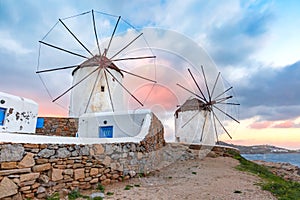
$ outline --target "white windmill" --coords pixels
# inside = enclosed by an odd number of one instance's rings
[[[126,135],[129,132],[138,132],[142,125],[143,118],[139,116],[138,121],[132,121],[132,117],[136,112],[127,111],[127,109],[124,105],[124,100],[123,95],[128,94],[126,95],[132,98],[141,106],[143,106],[142,101],[136,98],[123,83],[124,74],[132,76],[156,84],[155,80],[149,79],[120,68],[116,63],[137,60],[154,59],[157,57],[153,55],[152,50],[140,53],[136,56],[129,56],[125,51],[131,52],[136,49],[140,48],[141,42],[146,39],[141,36],[144,35],[119,16],[112,15],[92,10],[81,14],[61,19],[54,26],[40,42],[40,45],[62,52],[75,57],[81,59],[80,64],[68,66],[45,69],[38,69],[37,72],[39,74],[68,69],[74,69],[72,72],[72,85],[55,98],[51,98],[54,103],[65,95],[70,93],[69,116],[82,118],[79,123],[79,131],[92,133],[88,130],[91,123],[97,126],[102,123],[104,127],[114,124],[118,127],[120,123],[139,124],[125,130],[119,130]],[[115,23],[114,27],[112,31],[107,30],[110,36],[101,41],[98,37],[97,29],[101,29],[103,27],[97,28],[96,14],[111,17]],[[92,23],[92,30],[83,29],[80,37],[73,32],[66,22],[71,19],[89,15]],[[71,42],[61,41],[66,46],[60,45],[55,45],[47,41],[48,36],[58,24],[62,26],[64,31],[58,31],[58,34],[67,33],[72,39],[76,41],[77,46],[70,46]],[[90,48],[82,41],[78,38],[85,38],[88,32],[93,33],[93,42],[85,42],[91,46]],[[116,32],[119,26],[121,20],[129,27],[120,29],[124,32],[122,36],[117,36]],[[87,136],[94,137],[98,137],[98,131],[93,134]],[[113,122],[121,115],[122,119],[117,122]],[[102,24],[109,23],[105,20],[101,20]],[[96,43],[96,51],[89,50],[95,47]],[[149,110],[141,113],[149,113]],[[126,111],[126,113],[120,113],[122,111]],[[70,26],[73,23],[69,22]]]
[[[231,138],[231,136],[223,124],[223,119],[227,118],[239,123],[238,120],[226,111],[226,107],[231,106],[237,106],[241,104],[233,102],[227,101],[233,98],[233,96],[228,94],[232,88],[232,86],[225,90],[222,82],[220,79],[220,71],[215,80],[208,83],[203,66],[201,66],[202,76],[204,81],[203,84],[199,84],[200,79],[198,82],[189,68],[188,71],[192,82],[196,88],[197,92],[194,92],[178,83],[177,84],[178,86],[188,92],[192,97],[182,104],[175,112],[175,136],[178,142],[192,143],[213,145],[220,140],[218,136],[224,132]]]

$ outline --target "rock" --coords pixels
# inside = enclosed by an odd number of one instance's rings
[[[136,172],[132,170],[130,172],[129,170],[129,174],[132,178],[133,177],[136,175]]]
[[[78,168],[80,169],[75,169],[74,172],[74,180],[76,180],[80,179],[85,178],[85,169],[83,168]]]
[[[104,153],[104,149],[102,145],[100,144],[94,144],[90,151],[90,154],[93,155],[100,155]]]
[[[38,154],[38,156],[44,158],[48,158],[54,155],[55,154],[55,150],[45,149],[41,150]]]
[[[98,168],[91,168],[90,172],[90,176],[94,176],[98,174],[99,171]]]
[[[98,197],[104,198],[105,197],[104,193],[98,192],[94,193],[93,192],[90,196],[91,199],[95,199],[93,198]]]
[[[64,172],[65,175],[71,175],[69,176],[73,175],[73,169],[65,169]]]
[[[17,166],[17,162],[5,162],[1,163],[1,169],[15,169]]]
[[[46,171],[50,169],[51,169],[51,164],[49,163],[45,163],[47,164],[36,165],[32,167],[33,172],[39,172]]]
[[[12,181],[8,178],[6,177],[4,177],[0,184],[0,199],[14,195],[18,193],[18,186]]]
[[[41,186],[39,187],[38,188],[36,193],[38,194],[46,192],[46,188]]]
[[[88,156],[90,152],[90,150],[88,146],[83,146],[81,147],[80,147],[79,151],[79,155],[86,156]]]
[[[49,160],[44,158],[40,159],[37,159],[36,162],[38,164],[44,164],[49,162]]]
[[[109,166],[109,165],[111,162],[111,158],[108,156],[106,156],[103,161],[102,163],[107,166]]]
[[[90,183],[93,184],[99,182],[99,179],[97,178],[95,178],[91,180]]]
[[[59,169],[52,169],[52,172],[51,177],[52,181],[56,181],[61,180],[63,179],[63,175],[62,174],[63,170]]]
[[[110,179],[106,179],[102,181],[101,180],[101,184],[106,185],[110,184],[111,180]]]
[[[31,169],[29,168],[25,168],[21,169],[17,169],[5,170],[0,170],[0,176],[8,175],[12,174],[16,174],[29,173],[31,172]]]
[[[49,177],[45,175],[41,175],[39,178],[39,182],[42,183],[48,183],[50,179]]]
[[[67,158],[71,156],[71,152],[67,150],[69,149],[65,148],[59,148],[56,153],[56,156],[59,158]]]
[[[26,187],[22,187],[18,190],[22,192],[23,191],[25,191],[30,190],[31,186],[24,186]]]
[[[20,144],[8,144],[6,145],[2,145],[0,153],[0,162],[4,162],[19,161],[23,158],[24,151],[24,147]]]
[[[27,186],[31,185],[30,186],[34,184],[35,182],[35,180],[31,180],[31,181],[20,182],[18,185],[19,187],[23,187]]]
[[[19,162],[18,167],[19,168],[27,168],[31,167],[35,165],[35,161],[33,157],[34,157],[34,154],[32,153],[27,153],[21,161]]]
[[[20,175],[20,182],[31,181],[31,180],[35,180],[39,177],[40,173],[31,173],[29,174],[24,174]]]

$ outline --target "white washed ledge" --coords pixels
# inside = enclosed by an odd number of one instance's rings
[[[127,143],[131,142],[134,143],[138,143],[144,139],[144,138],[139,137],[137,136],[133,137],[113,138],[92,138],[70,137],[49,136],[37,135],[26,134],[8,133],[0,133],[0,142],[22,143],[39,144],[94,144],[115,143]]]
[[[50,136],[37,135],[29,134],[7,133],[1,133],[0,131],[0,142],[24,143],[37,144],[94,144],[117,143],[138,143],[143,140],[146,136],[148,134],[151,123],[152,114],[147,114],[144,120],[145,120],[139,134],[133,137],[129,137],[109,138],[92,138],[76,137],[72,137]]]

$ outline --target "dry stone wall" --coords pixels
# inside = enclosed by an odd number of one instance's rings
[[[68,118],[50,117],[43,117],[44,119],[44,124],[43,128],[37,128],[36,130],[36,134],[38,135],[57,136],[76,137],[75,136],[78,130],[78,118]]]
[[[63,189],[67,192],[76,189],[88,189],[97,186],[99,183],[103,185],[120,181],[133,177],[141,173],[147,173],[155,169],[158,161],[157,153],[165,146],[164,133],[163,127],[159,120],[153,115],[148,135],[139,143],[134,143],[130,142],[124,143],[86,144],[79,145],[75,144],[39,144],[17,143],[0,143],[0,199],[23,199],[36,197],[40,199],[45,198],[52,193]]]

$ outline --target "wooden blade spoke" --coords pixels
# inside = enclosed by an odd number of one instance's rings
[[[216,79],[211,93],[211,98],[213,96],[215,88],[217,84],[220,74],[220,72],[219,72]]]
[[[135,76],[142,79],[152,82],[157,83],[157,81],[146,78],[141,76],[127,71],[120,69],[120,71],[131,75],[134,76]]]
[[[191,121],[201,112],[199,111],[196,113],[188,120],[180,127],[183,128]]]
[[[106,82],[108,89],[110,101],[112,107],[113,113],[114,111],[114,107],[112,99],[112,97],[110,89],[108,80],[107,75],[105,70],[104,73],[104,74]]]
[[[205,75],[203,66],[201,64],[201,68],[205,83],[206,88],[208,93],[209,98],[209,102],[211,102],[211,97],[210,92],[208,86],[207,80]]]
[[[224,94],[233,88],[234,87],[231,87],[227,89],[223,92],[215,97],[215,99],[216,99]]]
[[[232,98],[234,97],[232,96],[228,96],[223,98],[217,99],[215,99],[216,103],[220,103]]]
[[[230,115],[219,108],[216,106],[214,105],[212,106],[221,112],[225,115],[238,123],[240,123],[240,122]]]
[[[190,70],[189,68],[188,71],[193,80],[201,94],[203,98],[200,99],[202,99],[207,103],[208,102],[206,98],[205,97],[205,96],[202,91],[200,87],[194,77],[191,71]]]
[[[200,142],[202,142],[203,138],[204,131],[207,119],[208,112],[205,112],[205,118],[203,124],[200,138]]]
[[[56,68],[47,69],[43,70],[36,71],[36,73],[40,73],[49,72],[61,70],[73,68],[80,67],[95,67],[97,66],[98,68],[97,63],[94,64],[84,65],[74,65],[62,67]]]
[[[231,135],[229,133],[223,125],[216,115],[213,110],[212,110],[214,118],[217,119],[217,120],[223,129],[227,134],[230,138],[231,139],[232,139]]]
[[[90,59],[88,57],[78,54],[62,48],[48,43],[41,41],[38,42],[43,44],[59,50],[69,53],[73,55],[88,59]]]
[[[215,117],[214,116],[214,112],[212,112],[213,116],[213,124],[216,136],[217,142],[218,143],[219,142],[217,129],[216,124]]]
[[[156,56],[144,56],[140,57],[137,57],[123,58],[110,60],[114,62],[117,61],[132,60],[145,59],[152,58],[156,58]]]
[[[114,78],[125,91],[132,97],[142,106],[145,106],[129,91],[115,76],[106,68],[104,69]]]
[[[183,89],[194,95],[199,98],[200,101],[202,101],[202,103],[206,104],[205,98],[204,100],[201,96],[200,96],[188,89],[177,83],[176,85],[177,85]]]
[[[92,10],[92,16],[93,26],[95,38],[97,45],[99,55],[101,55],[101,52],[98,38],[97,33],[95,19],[94,14],[94,10]]]
[[[241,105],[238,103],[224,102],[226,103],[217,103],[220,104],[233,105]]]
[[[104,53],[105,55],[105,57],[109,49],[113,38],[115,33],[120,20],[121,16],[119,16],[117,22],[115,26],[112,34],[110,38],[110,40],[106,49]]]
[[[93,87],[89,96],[89,97],[88,101],[86,105],[85,112],[86,114],[89,105],[90,103],[90,101],[94,92],[95,89],[100,75],[100,73],[102,69],[100,67],[100,70],[98,71],[96,79],[93,85]]]
[[[75,39],[93,58],[94,55],[90,52],[91,51],[87,49],[87,48],[75,35],[66,25],[60,18],[59,20],[62,24],[67,30]]]
[[[71,65],[73,66],[68,66],[56,68],[41,70],[35,72],[37,73],[51,72],[54,71],[61,70],[73,68],[79,67],[81,65]]]
[[[88,74],[84,77],[78,82],[72,86],[56,98],[51,102],[53,102],[57,101],[59,99],[67,93],[78,85],[86,79],[91,75],[97,71],[97,70],[101,68],[99,67],[97,67],[97,68]]]
[[[140,33],[140,34],[125,46],[110,58],[111,59],[112,59],[119,54],[128,47],[142,35],[144,33]]]

